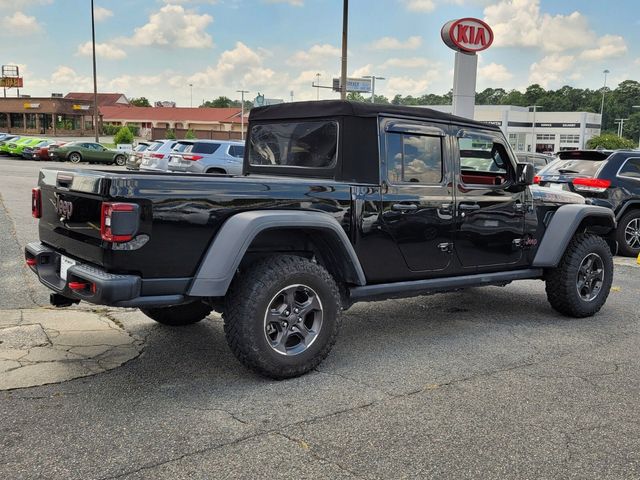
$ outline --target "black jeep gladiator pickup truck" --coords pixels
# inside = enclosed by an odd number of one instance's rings
[[[30,243],[25,250],[27,264],[53,293],[52,304],[65,307],[80,301],[120,307],[136,307],[152,319],[167,325],[185,325],[200,321],[214,309],[223,314],[225,335],[233,352],[245,366],[273,378],[295,377],[317,366],[328,354],[338,335],[342,310],[356,302],[427,294],[486,285],[505,285],[517,279],[543,279],[551,306],[564,315],[583,317],[595,314],[605,304],[612,282],[616,223],[611,209],[589,205],[577,194],[532,186],[534,173],[532,164],[519,164],[499,128],[423,108],[329,101],[292,103],[252,109],[242,176],[202,175],[42,168],[32,199],[32,214],[39,219],[40,242]]]

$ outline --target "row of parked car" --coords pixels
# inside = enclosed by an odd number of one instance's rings
[[[225,141],[198,139],[190,140],[178,140],[164,139],[147,142],[140,142],[136,148],[128,156],[126,167],[131,170],[154,171],[159,172],[167,171],[176,172],[237,175],[241,173],[244,154],[244,143],[235,141]]]
[[[99,143],[83,141],[75,141],[69,142],[29,136],[22,136],[4,133],[0,133],[0,154],[23,158],[30,160],[47,160],[68,161],[74,163],[86,162],[114,164],[124,166],[127,158],[127,152],[122,150],[110,149]]]

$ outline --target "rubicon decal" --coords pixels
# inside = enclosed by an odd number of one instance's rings
[[[446,23],[441,30],[441,36],[444,42],[452,49],[467,53],[475,53],[489,48],[493,42],[493,32],[489,25],[481,20],[473,18],[462,18],[464,19],[453,20]]]

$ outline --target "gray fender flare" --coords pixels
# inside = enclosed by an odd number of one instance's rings
[[[367,284],[364,272],[352,245],[344,230],[335,218],[326,213],[303,211],[265,210],[238,213],[227,220],[222,226],[209,247],[201,262],[195,277],[188,291],[188,296],[217,297],[225,295],[245,253],[253,240],[261,231],[277,228],[308,228],[332,232],[337,238],[349,258],[357,284],[362,285]]]
[[[532,267],[554,267],[558,265],[571,239],[574,235],[582,222],[589,217],[595,217],[599,223],[610,226],[613,231],[616,227],[616,223],[614,212],[608,208],[597,206],[581,204],[570,204],[561,206],[556,211],[547,227],[532,264]]]

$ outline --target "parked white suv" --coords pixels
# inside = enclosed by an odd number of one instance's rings
[[[208,140],[190,140],[188,145],[181,151],[173,151],[169,157],[168,170],[174,172],[205,173],[209,173],[237,175],[241,175],[244,153],[244,143],[236,141]]]
[[[167,165],[170,154],[178,143],[177,140],[162,139],[164,140],[156,140],[152,141],[148,148],[143,152],[140,164],[140,170],[145,171],[167,171]]]

